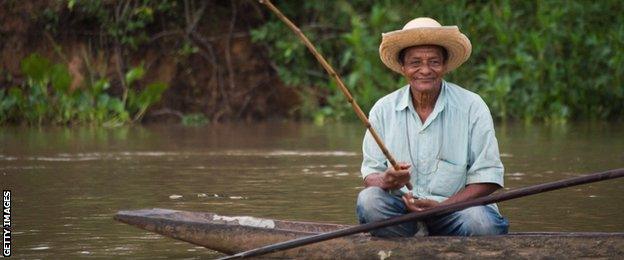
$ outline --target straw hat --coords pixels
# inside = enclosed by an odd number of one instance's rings
[[[381,61],[388,67],[396,72],[401,73],[401,65],[398,59],[398,55],[401,50],[407,47],[418,45],[438,45],[443,47],[448,51],[447,68],[449,72],[457,68],[469,58],[472,49],[470,41],[465,35],[460,32],[457,26],[442,26],[436,20],[425,17],[419,17],[408,22],[402,29],[382,34],[382,40],[379,50]]]

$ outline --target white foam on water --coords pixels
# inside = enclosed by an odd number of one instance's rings
[[[8,166],[6,167],[0,167],[0,169],[11,170],[24,170],[41,169],[45,169],[48,167],[42,166]],[[5,172],[4,175],[6,175]]]
[[[174,194],[173,194],[168,197],[171,199],[179,199],[183,197],[182,195]]]
[[[0,155],[0,160],[12,161],[17,160],[17,157],[8,156],[2,155]]]
[[[39,161],[60,162],[64,162],[83,161],[89,161],[98,160],[101,158],[93,157],[27,157],[27,160]]]
[[[138,156],[157,157],[168,156],[177,155],[181,155],[181,153],[173,152],[153,151],[126,151],[122,152],[119,152],[120,155],[129,156]]]
[[[69,153],[65,152],[52,155],[31,156],[22,158],[0,154],[0,161],[28,160],[33,161],[60,162],[66,162],[106,160],[125,160],[137,157],[166,157],[170,160],[176,157],[185,156],[183,157],[194,156],[242,156],[265,157],[288,157],[292,156],[313,157],[342,157],[357,156],[359,153],[347,151],[321,151],[299,150],[228,150],[224,151],[196,152],[186,152],[182,153],[178,152],[158,151],[126,151],[104,152],[91,152]],[[338,164],[333,166],[340,169],[348,166],[343,164]],[[199,169],[206,169],[206,166],[193,167]]]
[[[277,156],[355,156],[358,154],[354,152],[340,151],[299,151],[281,150],[278,150],[274,151],[268,152],[268,155]]]
[[[315,156],[357,156],[359,153],[344,151],[320,151],[298,150],[229,150],[225,151],[215,152],[211,152],[202,155],[225,156],[251,156],[272,157],[295,156],[308,156],[306,157]]]

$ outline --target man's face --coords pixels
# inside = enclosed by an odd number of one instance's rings
[[[446,65],[441,48],[442,47],[427,45],[411,47],[405,51],[402,67],[402,72],[408,81],[413,91],[414,90],[422,93],[435,92],[441,85],[442,79],[446,71]]]

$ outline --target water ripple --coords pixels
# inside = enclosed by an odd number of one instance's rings
[[[74,162],[87,161],[110,160],[126,160],[133,159],[137,157],[163,157],[170,159],[177,157],[182,157],[186,158],[190,156],[226,156],[249,157],[341,157],[359,156],[359,153],[346,151],[321,151],[299,150],[225,150],[223,151],[193,152],[177,152],[155,151],[131,151],[109,152],[73,153],[59,153],[55,155],[35,156],[30,156],[21,158],[13,156],[3,155],[0,154],[0,161],[13,161],[20,160],[35,161],[58,162]]]

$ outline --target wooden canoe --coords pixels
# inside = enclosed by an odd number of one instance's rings
[[[366,234],[359,234],[274,253],[268,256],[275,258],[337,259],[384,259],[388,257],[392,259],[405,258],[553,258],[624,258],[624,233],[610,233],[582,232],[580,233],[517,233],[501,236],[463,237],[420,237],[389,239],[376,238]],[[244,216],[232,217],[205,212],[193,212],[163,209],[144,209],[129,211],[119,211],[114,218],[119,221],[170,237],[185,241],[227,254],[232,254],[274,243],[323,232],[327,232],[349,226],[343,225],[264,219]]]

